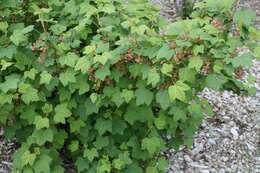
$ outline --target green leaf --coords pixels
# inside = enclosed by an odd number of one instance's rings
[[[61,123],[65,124],[65,119],[71,116],[72,115],[71,111],[67,108],[67,103],[62,103],[60,104],[55,107],[55,111],[54,120],[56,123]]]
[[[115,12],[115,6],[111,4],[106,4],[102,9],[101,7],[101,11],[105,12],[106,13],[110,14]]]
[[[34,80],[36,75],[38,72],[36,69],[33,68],[28,71],[26,71],[25,70],[24,75],[25,80],[26,78],[30,78],[30,79]]]
[[[142,168],[137,165],[139,164],[132,164],[127,168],[126,173],[143,173],[143,169]]]
[[[157,103],[159,103],[162,109],[165,110],[170,106],[170,100],[168,92],[165,90],[160,90],[156,95],[156,99]]]
[[[86,46],[84,49],[84,54],[88,55],[89,54],[93,53],[95,51],[96,47],[93,45],[88,45],[90,46]]]
[[[178,107],[174,107],[172,108],[174,112],[172,113],[174,114],[173,121],[176,122],[180,120],[184,122],[185,122],[187,118],[186,111]]]
[[[33,25],[30,25],[25,28],[23,28],[21,32],[24,34],[26,34],[32,31],[33,31],[34,27]]]
[[[77,166],[77,171],[79,172],[83,172],[85,170],[89,170],[89,165],[87,161],[88,160],[83,159],[82,157],[78,157],[75,163],[76,168]]]
[[[113,123],[112,126],[112,134],[118,134],[122,135],[124,134],[124,130],[127,128],[127,124],[126,123],[123,119],[121,120],[117,119],[119,120],[114,119],[112,123]]]
[[[74,67],[76,62],[79,58],[75,53],[73,53],[69,52],[68,54],[59,58],[59,62],[62,66],[66,65],[70,67]]]
[[[97,150],[99,150],[109,145],[109,138],[108,137],[104,137],[98,136],[95,142],[94,141],[94,146],[95,146]]]
[[[162,69],[161,67],[161,72],[164,74],[168,76],[172,76],[171,75],[170,73],[171,73],[173,69],[173,65],[171,64],[163,64]]]
[[[35,111],[35,107],[30,104],[31,105],[27,105],[25,109],[23,111],[20,116],[22,118],[20,119],[26,120],[29,124],[33,124],[35,119],[35,116],[41,116]]]
[[[195,6],[195,8],[200,8],[202,10],[204,8],[208,9],[206,10],[212,10],[210,11],[214,12],[218,13],[223,12],[221,13],[230,11],[233,6],[235,2],[235,0],[228,0],[224,1],[220,0],[209,0],[199,3],[198,2]]]
[[[99,79],[103,81],[106,77],[110,75],[111,73],[108,67],[104,67],[106,68],[100,68],[96,71],[95,76]]]
[[[5,57],[9,59],[12,59],[13,57],[17,52],[17,47],[13,45],[10,45],[10,46],[2,48],[0,48],[0,58],[5,58]]]
[[[37,130],[44,128],[49,128],[49,119],[45,117],[43,118],[40,116],[36,116],[34,122],[35,125]]]
[[[141,105],[146,104],[148,106],[150,105],[153,99],[153,93],[149,90],[143,87],[138,88],[135,92],[136,98],[136,105]]]
[[[49,84],[52,78],[52,75],[46,71],[43,71],[40,75],[41,79],[40,77],[40,84]]]
[[[206,78],[206,79],[205,83],[207,87],[217,90],[220,90],[222,88],[223,84],[225,84],[227,82],[227,78],[224,76],[223,75],[211,74],[212,75],[208,75]]]
[[[131,100],[132,99],[134,98],[134,92],[132,90],[124,89],[123,90],[120,95],[121,95],[121,97],[126,101],[124,102],[129,103]]]
[[[179,22],[172,23],[167,26],[166,31],[166,35],[171,35],[176,36],[183,32],[185,27],[184,24],[184,22],[182,21],[177,21]]]
[[[216,61],[214,64],[213,69],[215,73],[221,73],[221,69],[222,71],[224,67],[224,64],[220,61]]]
[[[104,133],[108,132],[112,132],[112,122],[111,120],[107,120],[99,118],[100,119],[97,119],[95,126],[95,128],[98,132],[101,137]]]
[[[157,137],[146,137],[148,138],[144,138],[142,141],[142,149],[144,149],[148,150],[149,153],[153,155],[154,154],[160,151],[160,149],[164,147],[164,144],[161,138]]]
[[[18,84],[20,81],[20,79],[15,76],[11,76],[7,78],[6,77],[6,81],[2,83],[0,83],[0,89],[5,93],[6,93],[10,90],[14,90],[17,89],[18,85]]]
[[[75,140],[73,140],[69,145],[68,147],[71,152],[75,152],[76,151],[79,149],[79,141]]]
[[[102,53],[110,51],[109,50],[109,43],[105,43],[102,41],[101,41],[97,42],[96,54],[97,53]]]
[[[85,93],[90,90],[90,87],[87,81],[88,80],[87,77],[88,76],[82,75],[78,76],[77,75],[76,83],[72,83],[70,86],[70,90],[72,91],[73,90],[74,92],[74,89],[78,89],[79,96],[80,95],[81,95]]]
[[[188,108],[189,113],[194,117],[194,118],[199,120],[203,118],[203,112],[200,104],[198,103],[193,103],[189,105]]]
[[[259,46],[255,47],[254,52],[254,56],[258,59],[260,59],[260,44]]]
[[[22,99],[24,103],[28,105],[29,104],[32,102],[39,101],[38,90],[37,90],[30,85],[28,84],[23,84],[19,86],[19,92],[22,93],[21,99]]]
[[[212,105],[207,101],[209,100],[203,100],[202,104],[203,102],[203,110],[206,114],[207,116],[212,117],[213,117],[214,113]]]
[[[36,154],[32,153],[29,152],[31,151],[26,151],[22,154],[21,158],[21,162],[22,166],[29,165],[33,166],[31,165],[33,165],[36,158]]]
[[[98,94],[96,93],[91,93],[90,97],[89,97],[94,104],[96,102],[98,98]]]
[[[68,70],[65,72],[60,74],[59,78],[61,82],[63,85],[64,86],[66,86],[70,83],[74,83],[76,82],[75,73],[72,71]]]
[[[38,156],[38,159],[33,166],[35,173],[48,173],[52,172],[50,170],[50,166],[52,159],[52,158],[45,154],[43,156],[42,154],[39,158]]]
[[[4,22],[0,22],[0,31],[4,31],[2,32],[6,33],[9,25],[8,24],[5,20]]]
[[[113,162],[113,164],[115,168],[120,170],[127,165],[131,164],[132,162],[132,161],[129,156],[129,152],[123,152],[125,153],[120,153],[118,159],[114,159]]]
[[[65,31],[66,31],[67,28],[66,25],[58,24],[54,24],[56,25],[52,25],[50,28],[51,31],[56,35],[58,35]]]
[[[27,166],[28,167],[25,167],[23,171],[27,173],[34,173],[33,169],[31,167]]]
[[[153,119],[153,114],[152,110],[148,107],[144,106],[138,106],[138,107],[134,105],[129,105],[131,106],[128,106],[127,110],[124,116],[125,120],[132,125],[137,121],[143,122],[150,121]]]
[[[244,9],[236,11],[235,16],[234,14],[234,19],[235,23],[236,23],[241,26],[243,25],[248,27],[249,26],[256,20],[256,12],[252,10],[248,9]]]
[[[196,80],[196,74],[197,74],[196,70],[192,68],[193,69],[187,68],[181,68],[179,71],[179,79],[180,79],[185,82],[187,82],[194,83]]]
[[[57,165],[53,168],[53,172],[58,173],[64,173],[65,171],[63,167],[59,165]]]
[[[50,128],[46,129],[41,129],[33,132],[32,137],[31,135],[32,139],[31,143],[35,143],[41,146],[42,145],[43,145],[47,142],[53,142],[53,131]]]
[[[167,123],[166,118],[164,115],[159,115],[159,117],[155,119],[154,123],[156,127],[160,130],[164,129],[165,128]]]
[[[160,75],[158,74],[156,69],[154,68],[152,68],[149,73],[148,76],[148,80],[147,84],[152,84],[153,87],[157,86],[156,85],[160,80]]]
[[[52,112],[53,110],[53,106],[50,104],[45,103],[45,104],[42,108],[43,113],[46,113],[47,114]]]
[[[152,166],[148,166],[146,169],[146,172],[149,173],[158,173],[158,172],[157,168]]]
[[[109,158],[104,158],[100,160],[99,161],[97,168],[97,173],[111,172],[111,164],[109,160],[107,159]]]
[[[9,67],[13,66],[14,63],[3,60],[1,60],[0,63],[1,67],[2,66],[0,70],[3,71],[4,71]]]
[[[70,132],[80,132],[80,129],[85,126],[85,122],[80,119],[76,120],[69,120],[70,126]]]
[[[124,164],[123,161],[122,161],[119,159],[114,159],[113,162],[113,167],[118,170],[121,170]]]
[[[193,68],[197,70],[195,71],[200,71],[200,70],[203,65],[203,59],[202,61],[201,57],[193,57],[189,59],[189,63],[188,66],[189,68]]]
[[[105,65],[108,60],[112,58],[112,54],[109,52],[105,52],[101,55],[97,55],[94,57],[94,61],[97,62],[102,63],[100,64]]]
[[[92,103],[90,99],[88,99],[85,101],[86,115],[89,115],[93,113],[98,113],[98,109],[99,110],[97,106],[93,103]]]
[[[135,77],[135,78],[140,75],[140,74],[142,71],[143,65],[139,64],[134,64],[129,66],[129,71],[131,74],[131,76]]]
[[[67,88],[61,87],[59,90],[59,94],[58,92],[60,102],[68,100],[70,100],[72,95]]]
[[[120,107],[124,102],[123,97],[122,99],[121,94],[119,90],[120,89],[115,89],[113,92],[115,93],[112,93],[112,96],[111,101],[115,103],[117,106],[118,107]]]
[[[179,81],[174,85],[169,87],[168,90],[169,95],[171,100],[175,100],[177,99],[184,102],[186,101],[186,96],[185,91],[189,90],[190,88],[190,87],[181,81]]]
[[[88,158],[88,159],[91,163],[94,159],[95,158],[99,156],[99,155],[96,149],[94,148],[90,149],[85,149],[83,155],[83,157]]]
[[[200,54],[203,54],[204,52],[204,46],[202,45],[196,45],[198,46],[194,46],[193,51],[196,56]]]
[[[14,30],[13,34],[10,36],[10,40],[17,46],[18,46],[23,42],[27,41],[27,36],[21,31],[23,30]]]
[[[12,102],[12,95],[1,93],[0,94],[0,105],[3,105],[7,103],[11,104]]]
[[[166,44],[164,44],[162,48],[160,48],[157,54],[157,58],[160,59],[169,59],[173,56],[175,52],[169,48],[170,47]]]
[[[83,57],[79,59],[78,60],[75,66],[75,70],[78,70],[76,71],[80,70],[82,74],[83,72],[83,74],[87,73],[91,65],[89,59],[87,57]]]
[[[232,62],[233,66],[237,68],[238,67],[243,67],[248,68],[252,65],[253,61],[253,57],[252,57],[251,53],[245,53],[243,54],[238,56],[233,59]]]
[[[165,158],[161,157],[160,159],[159,157],[157,168],[162,171],[165,171],[166,170],[168,166],[168,162]]]

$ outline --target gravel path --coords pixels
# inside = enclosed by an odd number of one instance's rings
[[[205,118],[198,133],[194,136],[194,144],[192,149],[187,149],[185,148],[180,151],[172,151],[171,160],[168,173],[229,173],[233,172],[238,173],[260,173],[260,159],[259,150],[260,118],[260,61],[255,61],[253,66],[250,70],[250,74],[253,74],[257,79],[256,85],[257,93],[255,97],[242,97],[230,92],[217,92],[212,90],[206,89],[202,92],[201,96],[207,98],[214,107],[215,116],[212,118]]]
[[[10,172],[11,164],[12,164],[11,157],[17,147],[15,143],[11,141],[7,141],[3,139],[2,132],[3,132],[1,128],[0,133],[0,173],[10,173],[11,171]]]

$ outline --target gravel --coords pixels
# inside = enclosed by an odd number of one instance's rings
[[[7,173],[11,172],[10,169],[10,168],[12,164],[11,157],[17,147],[15,142],[8,140],[4,140],[3,135],[3,129],[0,128],[0,173]]]
[[[170,160],[169,173],[202,173],[206,172],[215,173],[224,173],[228,172],[245,173],[256,173],[260,172],[260,158],[256,151],[259,151],[260,117],[259,118],[260,110],[259,104],[260,102],[260,61],[255,61],[254,66],[250,72],[255,74],[257,78],[257,95],[254,97],[242,97],[227,91],[221,92],[217,92],[206,88],[201,94],[202,97],[207,98],[214,107],[215,116],[211,118],[205,118],[198,133],[194,137],[194,144],[191,150],[186,148],[179,151],[172,150]]]

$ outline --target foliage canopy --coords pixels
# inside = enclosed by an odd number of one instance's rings
[[[147,172],[151,173],[164,172],[167,165],[166,159],[160,152],[171,146],[178,148],[181,144],[192,146],[192,137],[203,117],[204,112],[211,115],[212,111],[207,101],[198,97],[197,93],[207,87],[219,90],[227,89],[243,94],[253,93],[253,89],[241,82],[238,75],[239,70],[250,67],[254,55],[259,56],[260,48],[257,44],[260,34],[252,25],[256,15],[247,9],[233,14],[233,0],[205,0],[196,4],[190,19],[169,23],[159,16],[159,7],[144,0],[131,0],[127,2],[120,0],[14,0],[0,0],[0,122],[5,128],[5,137],[10,138],[16,137],[21,146],[14,155],[13,172],[58,173],[65,171],[63,165],[65,159],[74,163],[77,172],[97,173],[114,172],[137,173]],[[249,47],[253,53],[237,54],[236,49],[244,46]],[[231,26],[235,21],[235,27]]]

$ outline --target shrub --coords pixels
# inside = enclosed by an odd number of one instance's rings
[[[6,138],[16,138],[20,146],[13,158],[13,172],[37,173],[64,172],[63,162],[68,161],[74,163],[77,172],[104,172],[149,173],[164,172],[167,165],[166,159],[160,152],[172,146],[177,149],[180,145],[192,146],[192,137],[205,113],[212,114],[212,110],[207,101],[198,97],[197,93],[207,87],[219,90],[228,89],[243,94],[253,93],[253,89],[241,82],[237,74],[252,64],[253,55],[249,53],[237,54],[236,48],[246,46],[254,50],[254,55],[259,55],[260,50],[255,39],[260,37],[260,32],[251,26],[256,15],[248,10],[239,11],[233,16],[233,0],[207,0],[197,3],[190,19],[168,23],[158,15],[158,7],[143,0],[131,0],[127,2],[120,0],[48,0],[44,1],[32,0],[16,1],[6,0],[0,2],[0,63],[1,67],[0,82],[0,123],[4,125]],[[232,27],[233,20],[237,26]]]

